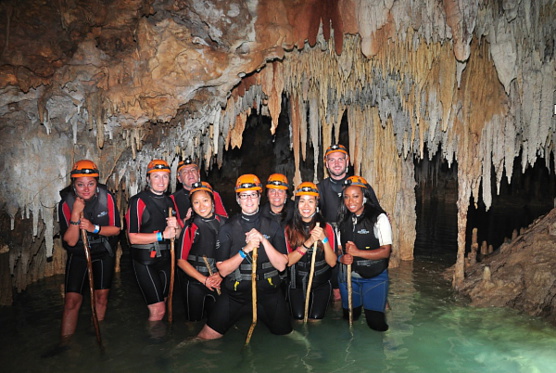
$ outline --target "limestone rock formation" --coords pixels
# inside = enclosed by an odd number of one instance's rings
[[[394,229],[393,265],[412,258],[415,235],[415,207],[413,158],[440,153],[449,163],[458,162],[458,261],[453,282],[458,287],[463,279],[466,215],[470,199],[482,198],[488,207],[497,185],[491,185],[491,174],[498,185],[503,176],[511,180],[514,158],[521,153],[523,170],[538,159],[556,155],[556,128],[553,110],[556,75],[554,52],[556,29],[554,0],[489,1],[433,0],[421,1],[399,0],[109,0],[5,0],[0,3],[0,134],[1,138],[0,223],[2,227],[0,265],[9,269],[13,284],[0,284],[1,291],[21,290],[37,278],[62,271],[63,253],[57,240],[56,208],[59,192],[68,182],[68,172],[75,159],[92,158],[100,165],[101,181],[116,191],[122,212],[127,199],[145,185],[145,166],[151,158],[166,158],[175,170],[181,156],[193,154],[205,160],[206,167],[221,167],[223,151],[242,146],[242,133],[251,110],[272,117],[274,131],[284,95],[288,97],[292,147],[296,169],[306,155],[308,142],[313,145],[315,169],[323,167],[319,151],[330,144],[344,114],[348,117],[353,167],[373,184],[384,208],[389,211]]]
[[[538,219],[523,232],[510,242],[503,244],[500,248],[484,258],[481,262],[470,265],[466,270],[466,277],[461,288],[462,292],[470,297],[472,305],[482,307],[510,307],[518,309],[534,316],[543,316],[556,326],[556,268],[554,264],[556,260],[556,208],[549,213]]]

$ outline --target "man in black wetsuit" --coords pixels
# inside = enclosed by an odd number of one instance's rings
[[[253,248],[258,248],[257,271],[257,316],[270,330],[273,334],[280,335],[289,334],[292,330],[290,317],[281,286],[280,272],[285,270],[288,260],[283,230],[277,222],[261,215],[259,207],[262,190],[262,185],[258,177],[252,174],[247,174],[239,177],[235,185],[236,199],[242,211],[228,220],[221,228],[219,234],[220,245],[216,251],[215,258],[220,275],[224,277],[221,284],[222,294],[218,299],[205,325],[197,336],[202,339],[214,339],[221,338],[232,325],[243,315],[251,313],[252,309],[251,265]]]
[[[348,175],[349,165],[349,156],[346,147],[340,144],[334,144],[326,149],[324,156],[324,160],[329,176],[317,184],[320,196],[320,200],[319,204],[322,215],[327,223],[331,224],[336,230],[337,226],[339,209],[342,203],[342,195],[343,185]],[[337,301],[341,300],[338,282],[338,271],[336,265],[333,270],[331,281],[333,290],[333,300]]]

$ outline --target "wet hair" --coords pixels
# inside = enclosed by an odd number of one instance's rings
[[[363,191],[363,195],[366,200],[364,204],[364,212],[366,219],[368,219],[374,224],[375,224],[379,215],[383,213],[386,214],[386,212],[381,206],[372,187],[369,186],[368,188],[359,188]],[[339,216],[338,223],[341,224],[348,220],[352,213],[348,210],[343,200],[343,194],[347,186],[342,193],[342,202],[339,209]]]
[[[295,204],[294,213],[291,221],[285,226],[285,236],[291,247],[294,248],[301,246],[310,236],[310,231],[315,227],[317,222],[320,223],[320,227],[325,228],[326,223],[318,208],[318,203],[317,206],[317,210],[312,217],[311,221],[307,223],[302,220],[302,216],[299,212],[299,204],[300,196],[295,197]],[[318,247],[322,248],[322,243],[318,242]]]

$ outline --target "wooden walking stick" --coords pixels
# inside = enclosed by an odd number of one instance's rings
[[[175,256],[174,243],[175,239],[171,237],[170,244],[170,255],[171,259],[170,276],[169,292],[167,301],[168,313],[168,322],[171,323],[173,322],[173,290],[174,286],[175,266]],[[169,208],[168,213],[168,218],[172,217],[172,212],[173,212],[172,208]]]
[[[252,288],[252,322],[248,332],[247,337],[245,343],[246,347],[249,343],[255,327],[257,323],[257,283],[256,279],[257,275],[257,265],[258,251],[258,247],[255,247],[252,252],[252,270],[251,274]]]
[[[309,275],[305,302],[304,323],[307,323],[308,319],[309,307],[310,297],[315,267],[316,255],[318,241],[315,241],[313,246],[313,250],[311,259],[311,263]],[[316,226],[317,227],[321,226],[320,225],[317,221]]]
[[[352,327],[353,323],[353,316],[352,295],[352,266],[351,264],[347,264],[347,281],[348,303],[348,312],[349,316],[348,319],[350,328]]]
[[[94,288],[93,271],[92,265],[91,252],[88,241],[87,237],[87,233],[85,229],[81,229],[81,233],[87,265],[88,279],[89,281],[90,299],[92,315],[92,319],[95,330],[97,342],[102,352],[104,350],[102,342],[96,309],[95,300]],[[83,218],[83,215],[80,217]]]
[[[213,274],[212,268],[211,267],[206,256],[204,254],[203,256],[203,260],[208,270],[209,276],[212,276]],[[220,289],[217,288],[216,291],[218,295],[221,295],[221,293]]]

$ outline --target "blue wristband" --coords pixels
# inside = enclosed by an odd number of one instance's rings
[[[323,244],[327,243],[328,241],[329,243],[329,240],[326,236],[322,241]]]
[[[163,242],[164,238],[162,232],[157,232],[157,241],[161,242],[162,240]]]
[[[340,262],[341,262],[341,258],[343,255],[344,254],[340,255],[337,257],[337,261]]]
[[[91,233],[96,234],[100,232],[100,226],[98,225],[94,225],[94,231]]]
[[[243,250],[243,248],[239,250],[239,254],[241,258],[245,259],[247,255]]]

